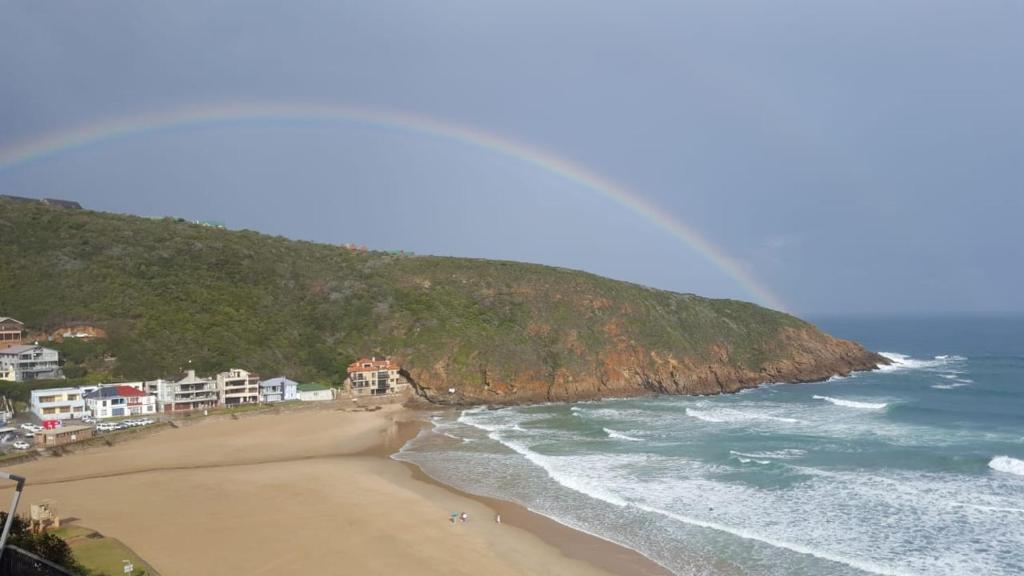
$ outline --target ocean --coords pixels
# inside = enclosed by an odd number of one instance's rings
[[[408,443],[395,457],[414,463],[436,479],[470,492],[514,501],[562,523],[637,550],[679,575],[991,575],[1024,575],[1024,317],[966,316],[925,318],[823,318],[811,320],[833,335],[854,339],[894,360],[892,367],[819,383],[771,385],[733,395],[702,397],[649,397],[568,404],[550,404],[492,410],[476,408],[434,417],[433,426]]]

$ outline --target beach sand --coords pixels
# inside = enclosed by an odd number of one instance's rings
[[[124,542],[165,576],[217,574],[551,574],[574,575],[621,574],[666,574],[663,569],[633,551],[570,529],[511,504],[469,496],[428,480],[419,470],[386,457],[419,427],[411,413],[394,405],[375,412],[346,412],[329,408],[202,419],[109,447],[99,447],[9,467],[10,471],[29,479],[20,511],[26,514],[31,503],[46,498],[56,499],[59,514]],[[449,523],[451,512],[468,512],[469,522]],[[0,501],[9,501],[10,487],[4,485]],[[503,524],[493,522],[496,510],[502,512]]]

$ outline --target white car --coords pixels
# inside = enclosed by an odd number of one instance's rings
[[[27,450],[30,448],[30,444],[28,442],[22,441],[17,441],[12,444],[12,445],[15,449],[22,450]]]
[[[19,427],[25,430],[32,430],[35,426],[34,424],[30,423],[22,423]]]
[[[35,432],[31,430],[27,430],[23,433],[23,437],[28,438],[34,438],[35,436]]]
[[[101,423],[96,426],[96,430],[102,432],[113,431],[118,429],[118,425],[111,423]]]

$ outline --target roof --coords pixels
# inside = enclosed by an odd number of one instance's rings
[[[48,394],[57,393],[71,392],[80,393],[80,389],[75,387],[58,387],[56,388],[36,389],[31,391],[31,395],[44,395]]]
[[[262,387],[267,387],[272,386],[283,385],[287,383],[298,385],[298,383],[289,379],[286,377],[280,376],[282,377],[276,377],[265,380],[260,381],[259,385]]]
[[[122,385],[106,386],[84,394],[82,398],[91,399],[99,399],[121,397],[140,397],[147,396],[147,394],[133,387]]]
[[[0,354],[19,354],[30,351],[36,349],[41,349],[45,350],[54,351],[52,349],[48,349],[43,347],[39,345],[26,345],[21,345],[11,346],[7,348],[0,350]]]
[[[0,317],[0,323],[11,321],[23,326],[25,324],[12,317]]]
[[[348,366],[347,370],[349,373],[363,371],[387,369],[397,369],[397,366],[393,366],[390,358],[384,357],[372,357],[368,358],[361,358]],[[365,367],[368,363],[369,367]]]
[[[309,392],[325,390],[329,390],[330,388],[324,385],[316,383],[307,383],[303,384],[298,384],[298,390],[301,392]]]

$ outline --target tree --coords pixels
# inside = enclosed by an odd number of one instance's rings
[[[79,574],[84,574],[88,571],[76,561],[70,547],[64,540],[51,533],[35,533],[30,530],[27,522],[22,518],[16,515],[13,520],[8,540],[8,544],[34,554]],[[6,522],[7,512],[0,512],[0,527]]]

